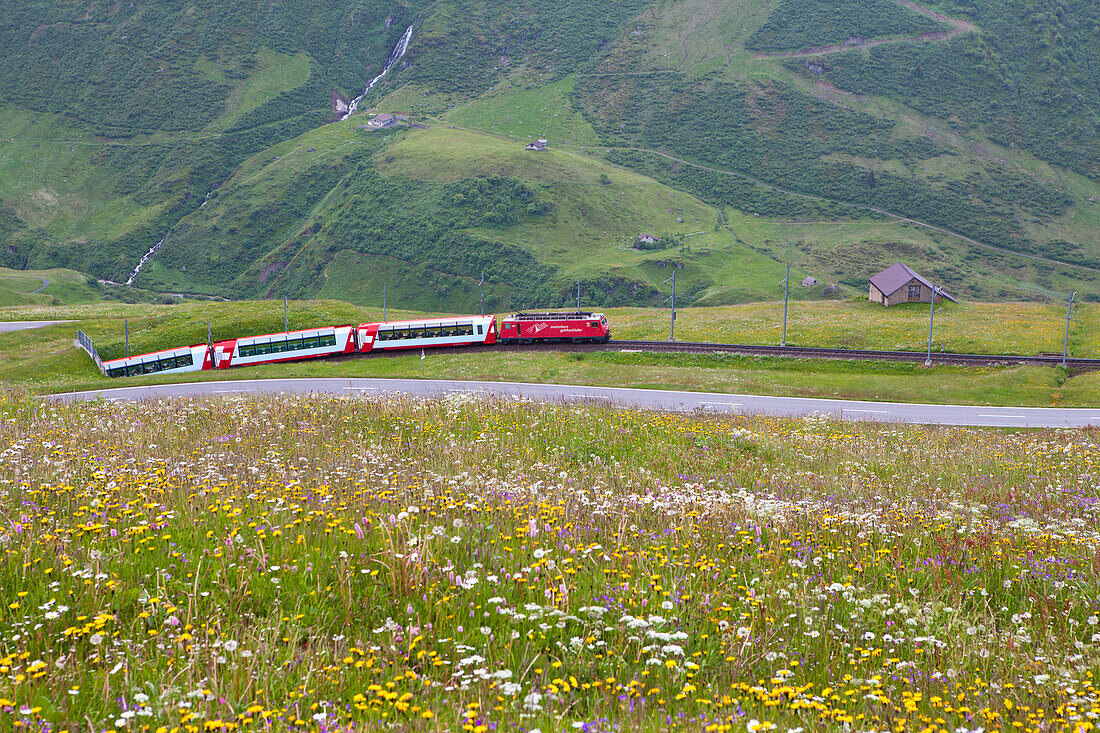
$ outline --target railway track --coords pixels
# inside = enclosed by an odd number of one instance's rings
[[[622,340],[615,339],[606,343],[549,343],[514,345],[493,344],[476,347],[478,351],[523,352],[611,352],[724,354],[778,358],[825,359],[926,363],[926,352],[875,350],[864,350],[812,347],[750,345],[701,342]],[[1062,366],[1062,356],[1038,355],[1034,356],[948,353],[932,352],[931,364],[979,367],[996,367],[1028,365],[1041,366]],[[1066,367],[1076,373],[1100,369],[1100,359],[1066,358]],[[408,351],[342,355],[330,357],[337,360],[366,357],[400,356]],[[462,346],[430,349],[430,353],[469,353],[471,347]]]
[[[764,356],[783,358],[863,360],[926,363],[927,352],[841,349],[837,348],[721,344],[701,342],[631,341],[615,340],[606,344],[599,344],[605,350],[635,349],[641,351],[672,353],[726,353],[739,355]],[[996,366],[1016,366],[1020,365],[1061,366],[1063,357],[1051,355],[1024,356],[1015,355],[968,354],[932,352],[931,361],[933,365]],[[1067,358],[1065,363],[1068,368],[1075,371],[1088,371],[1100,369],[1100,359]]]

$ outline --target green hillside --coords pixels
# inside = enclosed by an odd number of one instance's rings
[[[877,0],[822,3],[809,0],[634,0],[618,3],[487,0],[340,0],[259,6],[241,1],[79,6],[38,1],[5,4],[0,43],[0,267],[64,267],[123,282],[150,246],[165,241],[134,282],[149,290],[239,297],[328,296],[373,303],[383,284],[413,308],[469,308],[483,271],[498,307],[564,302],[578,278],[596,304],[646,305],[662,301],[674,266],[680,298],[712,305],[775,297],[785,262],[848,295],[862,291],[867,274],[900,258],[971,299],[1061,299],[1070,289],[1100,300],[1100,181],[1100,92],[1092,66],[1100,41],[1100,10],[1084,0],[1053,0],[1040,8],[1026,2]],[[420,129],[369,130],[362,114],[338,124],[338,105],[362,92],[410,23],[415,31],[407,53],[365,100],[362,109],[406,113]],[[630,245],[642,231],[666,238],[661,249],[637,250]],[[534,138],[550,139],[548,152],[522,150]]]

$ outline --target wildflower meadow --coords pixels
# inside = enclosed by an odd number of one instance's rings
[[[59,403],[8,393],[0,402],[0,730],[186,733],[213,731],[556,731],[1092,730],[1100,713],[1095,676],[1100,670],[1100,449],[1095,431],[998,431],[698,414],[661,414],[596,405],[537,404],[454,395],[443,399],[282,397],[118,403]]]

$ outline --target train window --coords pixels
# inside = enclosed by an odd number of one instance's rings
[[[481,324],[477,324],[476,328],[477,334],[478,335],[483,335],[483,325]]]
[[[238,347],[239,355],[242,359],[243,358],[251,356],[253,352],[253,347],[250,345],[241,345]]]
[[[597,328],[599,327],[599,323],[595,321],[589,323],[589,326],[593,328]]]

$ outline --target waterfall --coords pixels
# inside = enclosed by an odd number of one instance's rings
[[[413,25],[409,25],[402,37],[394,48],[381,72],[368,83],[361,95],[351,101],[346,112],[340,120],[345,120],[356,112],[359,104],[370,90],[385,76],[395,63],[403,57],[407,49],[413,33]]]
[[[126,286],[131,286],[135,278],[138,274],[143,266],[158,250],[164,243],[167,237],[167,235],[150,248],[146,254],[142,257],[137,265],[131,273],[125,283]]]

